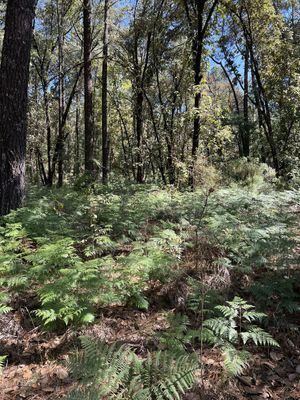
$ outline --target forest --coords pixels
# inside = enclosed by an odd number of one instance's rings
[[[198,400],[300,400],[300,0],[0,0],[0,400]]]

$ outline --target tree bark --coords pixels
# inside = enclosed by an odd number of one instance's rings
[[[84,109],[85,133],[85,172],[89,175],[94,175],[93,150],[93,98],[92,100],[93,92],[92,69],[92,30],[91,15],[92,5],[91,0],[83,0],[83,17],[84,39]]]
[[[248,104],[249,94],[249,76],[248,78],[249,72],[249,48],[247,42],[245,46],[244,70],[244,86],[243,109],[243,113],[244,119],[242,137],[242,142],[243,156],[248,158],[250,153],[250,138],[249,115],[249,108]]]
[[[109,35],[108,25],[109,0],[105,0],[104,7],[104,22],[103,45],[103,52],[102,75],[102,182],[105,186],[108,182],[109,164],[110,140],[108,130],[108,100],[107,102],[108,94],[108,33]]]
[[[136,95],[135,102],[136,102],[135,107],[136,128],[137,148],[137,154],[136,158],[137,168],[137,173],[136,180],[138,184],[144,183],[144,168],[143,153],[142,155],[143,149],[142,147],[143,145],[144,122],[143,119],[144,100],[143,89],[141,89],[139,85],[137,85],[138,91]]]
[[[36,0],[10,0],[7,5],[4,40],[3,45],[0,73],[0,156],[1,163],[0,168],[0,215],[4,215],[22,206],[25,198],[25,170],[26,136],[28,96],[27,94],[29,77],[29,72],[30,54],[32,38],[32,23],[34,18],[35,6]]]
[[[59,112],[58,135],[58,179],[57,186],[61,188],[63,184],[64,168],[63,170],[64,148],[64,130],[63,117],[65,110],[65,102],[64,63],[64,43],[63,20],[63,10],[60,11],[60,8],[63,8],[62,3],[58,0],[57,1],[57,15],[58,37],[58,48],[59,54],[58,58],[59,78]]]
[[[197,153],[199,145],[200,129],[200,108],[201,94],[199,86],[202,80],[201,65],[202,61],[203,45],[203,41],[204,37],[203,32],[203,24],[204,2],[198,1],[197,6],[197,33],[192,42],[193,60],[194,84],[196,92],[194,100],[194,124],[192,139],[192,159],[189,174],[189,184],[192,188],[194,185],[194,165],[197,157]]]
[[[194,84],[196,93],[194,100],[194,118],[192,140],[192,149],[191,156],[192,158],[189,169],[189,185],[192,189],[194,186],[194,167],[197,160],[197,154],[199,146],[200,130],[201,121],[200,120],[200,114],[201,94],[199,86],[201,84],[203,76],[202,69],[202,63],[204,44],[204,40],[209,27],[209,24],[216,8],[220,0],[214,0],[205,13],[206,4],[208,4],[208,0],[199,0],[192,4],[187,0],[183,1],[187,18],[192,39],[193,68],[194,76]],[[193,16],[195,21],[193,23]]]

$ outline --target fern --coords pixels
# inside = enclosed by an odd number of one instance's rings
[[[0,356],[0,375],[2,372],[3,368],[5,364],[5,362],[7,358],[7,356]]]
[[[262,328],[254,326],[250,326],[248,331],[244,332],[241,332],[240,335],[245,345],[249,341],[247,340],[251,340],[256,344],[254,345],[266,346],[270,346],[279,347],[279,343],[275,341],[271,335],[262,329]]]
[[[0,292],[0,315],[2,314],[6,314],[11,311],[12,311],[12,307],[10,307],[7,303],[9,302],[9,298],[8,294],[4,292]]]
[[[149,353],[145,359],[141,359],[136,356],[134,352],[124,346],[109,345],[83,336],[81,340],[84,352],[77,352],[70,360],[70,368],[76,378],[80,380],[82,386],[67,397],[68,400],[73,400],[81,398],[88,399],[98,399],[107,396],[110,398],[134,400],[165,400],[180,399],[182,394],[192,387],[195,379],[194,375],[199,366],[195,355],[184,354],[176,358],[169,352],[161,351],[153,353]]]
[[[279,347],[279,344],[273,339],[271,335],[258,326],[252,324],[253,321],[258,321],[266,316],[264,313],[256,312],[253,305],[249,304],[244,300],[239,297],[235,297],[232,301],[227,301],[227,305],[220,305],[215,307],[216,312],[221,312],[222,316],[205,320],[203,323],[202,336],[202,340],[221,348],[224,359],[224,367],[229,375],[233,376],[241,373],[243,369],[247,366],[250,353],[244,350],[239,348],[241,344],[246,345],[250,339],[258,346],[272,346]]]
[[[229,344],[226,344],[228,345],[222,347],[222,353],[224,360],[224,366],[229,376],[235,376],[241,374],[245,368],[250,364],[248,364],[250,357],[250,353],[244,350],[238,350],[233,346]]]

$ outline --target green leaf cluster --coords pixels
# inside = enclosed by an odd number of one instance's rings
[[[83,336],[81,340],[84,351],[76,353],[70,360],[70,368],[76,378],[80,380],[82,386],[67,397],[68,400],[85,399],[96,399],[108,397],[112,399],[155,400],[179,400],[185,392],[191,388],[195,380],[195,373],[199,367],[197,359],[194,355],[186,354],[176,357],[170,352],[161,351],[150,353],[144,358],[140,358],[131,350],[123,346],[109,345]]]

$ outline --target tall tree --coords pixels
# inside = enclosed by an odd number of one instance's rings
[[[59,100],[58,115],[58,138],[57,145],[58,151],[58,181],[57,186],[60,187],[63,185],[63,177],[64,173],[63,169],[64,147],[64,130],[63,117],[65,110],[65,91],[64,58],[64,28],[63,24],[64,16],[64,10],[63,3],[57,0],[56,7],[57,5],[57,29],[58,33],[57,37],[58,47],[58,96]]]
[[[8,214],[10,210],[18,208],[23,205],[25,194],[25,169],[26,135],[28,95],[27,95],[29,75],[30,54],[32,37],[32,25],[34,17],[36,0],[10,0],[7,4],[4,39],[0,71],[0,156],[1,163],[0,168],[0,215]]]
[[[243,156],[245,157],[249,157],[250,151],[250,138],[249,115],[249,49],[247,44],[247,42],[245,46],[244,65],[244,86],[243,107],[244,123],[242,135],[242,142]]]
[[[108,108],[107,100],[108,90],[108,32],[108,20],[109,4],[109,0],[105,0],[104,5],[104,22],[103,45],[103,52],[102,75],[102,180],[103,184],[107,184],[108,180],[109,166],[109,161],[110,143],[108,131],[108,114],[107,116]]]
[[[202,66],[204,50],[204,42],[215,10],[220,0],[209,1],[211,0],[184,0],[184,6],[189,28],[189,35],[191,39],[192,45],[193,66],[195,91],[194,106],[194,125],[192,139],[192,162],[190,167],[189,180],[190,186],[193,186],[193,178],[194,166],[197,156],[199,146],[200,130],[200,110],[201,94],[200,87],[203,77],[203,73]]]
[[[91,23],[92,15],[92,4],[91,0],[83,0],[83,27],[84,32],[83,36],[84,54],[84,110],[85,132],[85,172],[90,175],[93,175],[94,171],[93,154],[93,93],[92,66],[92,21]]]

